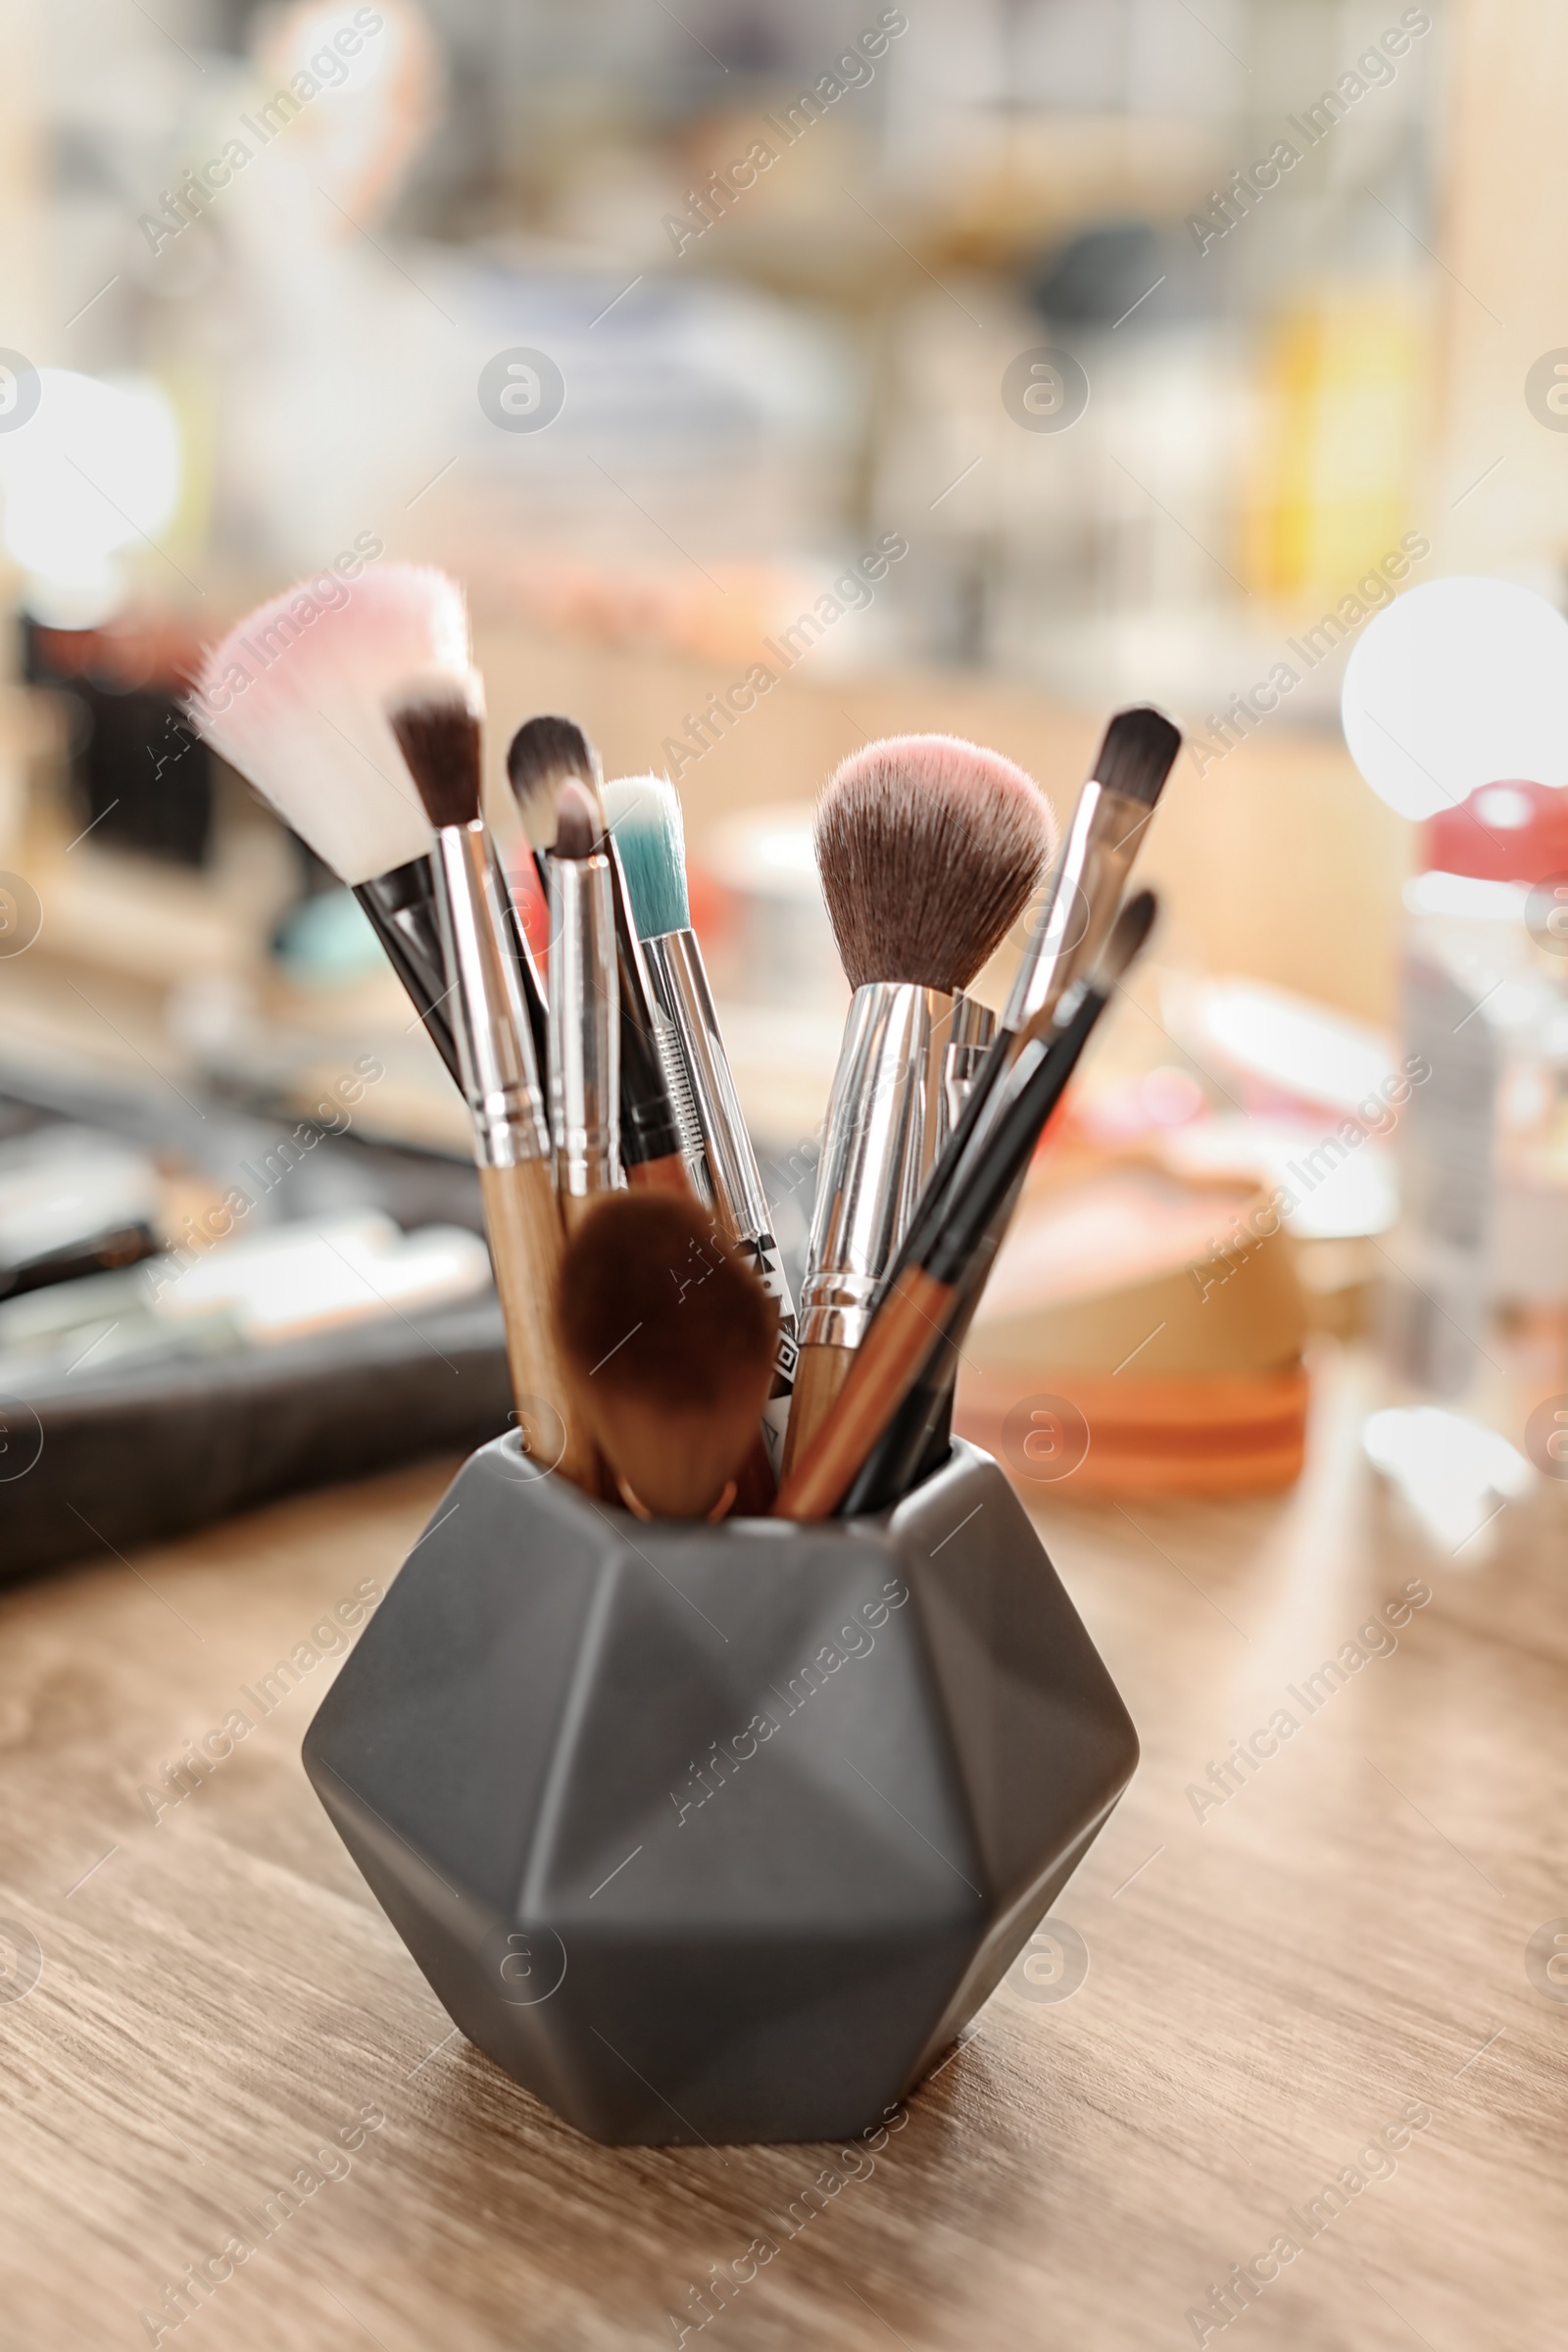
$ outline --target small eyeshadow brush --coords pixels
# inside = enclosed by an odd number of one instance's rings
[[[437,900],[463,1085],[474,1121],[476,1157],[519,1424],[555,1451],[555,1422],[562,1424],[556,1467],[590,1492],[597,1485],[598,1467],[579,1421],[559,1350],[552,1311],[563,1244],[537,1066],[480,805],[480,691],[477,675],[466,667],[416,674],[388,692],[387,704],[392,729],[434,829]]]
[[[630,1185],[687,1195],[694,1191],[687,1158],[691,1138],[683,1133],[668,1082],[669,1045],[661,1045],[661,1028],[612,836],[599,843],[610,858],[617,952],[619,1009],[620,1152]],[[506,764],[527,839],[545,876],[544,858],[556,840],[560,795],[565,782],[574,781],[585,793],[604,828],[602,777],[597,754],[579,726],[568,718],[544,715],[526,721],[512,738]]]
[[[577,781],[568,778],[561,790],[555,843],[547,853],[550,913],[550,1032],[548,1092],[558,1198],[568,1234],[597,1197],[615,1189],[619,1175],[618,1083],[619,1026],[612,874],[609,858],[594,848],[600,830],[598,814]]]

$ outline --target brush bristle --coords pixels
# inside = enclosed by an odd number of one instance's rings
[[[568,717],[545,714],[527,720],[514,735],[507,754],[508,773],[530,847],[536,852],[551,849],[556,837],[556,804],[562,784],[568,776],[581,784],[596,807],[600,803],[601,777],[597,754],[582,729]]]
[[[1154,891],[1145,889],[1136,894],[1123,906],[1100,959],[1093,984],[1103,991],[1120,980],[1147,944],[1158,914],[1158,902]]]
[[[1158,800],[1182,743],[1181,731],[1164,713],[1152,706],[1137,706],[1118,711],[1110,720],[1091,774],[1104,788],[1152,808]]]
[[[577,1377],[605,1394],[646,1396],[672,1411],[710,1410],[727,1404],[737,1386],[756,1376],[765,1390],[776,1338],[777,1306],[751,1269],[716,1237],[707,1214],[695,1203],[672,1195],[639,1191],[606,1195],[567,1243],[561,1270],[558,1319],[564,1354]]]
[[[682,810],[674,787],[662,776],[649,774],[608,782],[603,790],[606,818],[618,850],[633,916],[640,939],[648,940],[690,928]]]
[[[252,612],[207,656],[189,704],[192,723],[207,743],[250,781],[283,819],[346,884],[365,882],[428,853],[430,824],[402,760],[383,707],[387,690],[412,672],[463,673],[468,668],[468,632],[463,591],[454,579],[430,566],[389,562],[349,583],[330,577],[331,598],[323,594],[324,578],[299,584]]]
[[[823,890],[844,968],[853,989],[873,982],[906,982],[951,992],[967,986],[1022,912],[1052,853],[1054,828],[1048,804],[1026,772],[998,754],[954,737],[925,735],[880,740],[846,760],[826,787],[816,813],[815,844]]]
[[[595,809],[586,793],[575,778],[567,778],[562,786],[557,805],[557,829],[552,855],[565,860],[582,860],[592,856],[599,833]]]
[[[393,732],[433,828],[470,824],[479,815],[481,783],[481,704],[474,672],[450,678],[424,676],[404,681],[388,696],[388,711]]]

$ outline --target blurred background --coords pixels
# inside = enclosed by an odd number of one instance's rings
[[[1449,1545],[1504,1494],[1568,1473],[1568,1054],[1561,935],[1538,902],[1568,862],[1554,797],[1490,818],[1520,855],[1480,865],[1367,789],[1339,730],[1344,664],[1378,611],[1430,580],[1478,572],[1564,604],[1568,475],[1553,393],[1568,218],[1545,190],[1568,36],[1546,0],[1404,8],[1386,0],[407,0],[261,7],[234,0],[15,0],[0,22],[0,1369],[10,1459],[63,1481],[6,1487],[24,1565],[81,1544],[65,1494],[114,1502],[175,1377],[213,1412],[213,1471],[164,1478],[163,1525],[385,1457],[482,1436],[507,1413],[464,1110],[351,899],[181,722],[198,653],[258,600],[350,556],[436,562],[466,581],[498,752],[529,711],[571,710],[616,773],[666,769],[684,799],[695,904],[738,1077],[796,1262],[846,998],[809,859],[810,801],[839,759],[878,734],[935,728],[990,742],[1030,768],[1064,818],[1112,707],[1157,699],[1189,734],[1142,863],[1168,906],[1155,957],[1087,1067],[974,1340],[960,1421],[1000,1446],[1022,1484],[1255,1492],[1297,1475],[1320,1365],[1350,1348],[1373,1457]],[[742,715],[718,699],[760,665],[771,677]],[[220,1248],[203,1219],[239,1190]],[[1011,943],[979,990],[1000,1004]],[[216,1398],[252,1414],[236,1446]]]

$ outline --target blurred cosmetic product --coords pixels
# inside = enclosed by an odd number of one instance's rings
[[[1368,628],[1347,667],[1342,704],[1346,740],[1367,783],[1403,815],[1423,820],[1414,875],[1404,888],[1403,1037],[1415,1082],[1402,1129],[1403,1216],[1390,1247],[1389,1334],[1394,1369],[1420,1392],[1446,1398],[1486,1397],[1489,1411],[1504,1410],[1499,1383],[1561,1388],[1568,1369],[1568,763],[1561,714],[1568,692],[1568,622],[1543,598],[1512,581],[1455,576],[1411,590]]]
[[[288,1224],[225,1242],[187,1264],[176,1254],[154,1256],[136,1267],[82,1276],[0,1304],[0,1359],[9,1385],[21,1389],[73,1363],[100,1370],[118,1361],[279,1346],[348,1326],[404,1316],[477,1296],[490,1288],[489,1259],[480,1237],[461,1229],[433,1226],[405,1235],[385,1213],[364,1210],[325,1220]]]
[[[1404,1129],[1403,1276],[1396,1290],[1397,1362],[1418,1385],[1446,1397],[1464,1394],[1487,1352],[1490,1322],[1496,1314],[1562,1317],[1568,1308],[1568,793],[1538,782],[1490,783],[1423,827],[1419,871],[1405,887],[1404,1030],[1406,1043],[1430,1074],[1412,1095]]]
[[[151,1160],[111,1136],[78,1126],[51,1125],[0,1145],[0,1298],[104,1268],[124,1265],[154,1252],[162,1208],[159,1173]]]
[[[714,905],[712,966],[715,986],[722,999],[816,1010],[842,1017],[847,997],[812,844],[813,809],[809,802],[761,804],[720,820],[704,834],[697,859]]]

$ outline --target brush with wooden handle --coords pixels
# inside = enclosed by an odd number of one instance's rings
[[[610,858],[616,939],[619,1003],[619,1053],[620,1151],[629,1185],[690,1197],[694,1191],[688,1158],[689,1137],[683,1133],[668,1082],[668,1046],[663,1042],[612,835],[598,843]],[[580,727],[569,718],[542,715],[525,722],[515,733],[508,750],[508,771],[526,835],[542,872],[558,830],[560,795],[568,780],[584,791],[605,830],[599,758]]]
[[[816,850],[824,896],[853,997],[830,1100],[801,1302],[800,1355],[784,1457],[786,1477],[837,1395],[869,1321],[871,1303],[947,1137],[946,1070],[957,1000],[1025,906],[1049,856],[1053,832],[1049,806],[1026,773],[997,754],[947,736],[913,736],[873,744],[844,762],[824,792],[816,817]]]
[[[806,1520],[827,1517],[844,1501],[863,1464],[963,1310],[971,1313],[995,1251],[994,1233],[1111,994],[1146,942],[1157,911],[1153,895],[1146,890],[1125,907],[1090,981],[1075,985],[1050,1023],[1034,1030],[997,1093],[998,1111],[986,1135],[970,1147],[944,1197],[921,1210],[895,1279],[875,1314],[833,1408],[779,1491],[777,1515]]]
[[[476,672],[455,665],[406,678],[386,698],[392,729],[434,830],[437,898],[463,1085],[474,1120],[475,1153],[519,1424],[526,1445],[539,1423],[540,1451],[555,1454],[554,1467],[587,1491],[597,1487],[598,1465],[579,1419],[559,1350],[553,1311],[563,1242],[537,1068],[480,806],[481,691]]]

